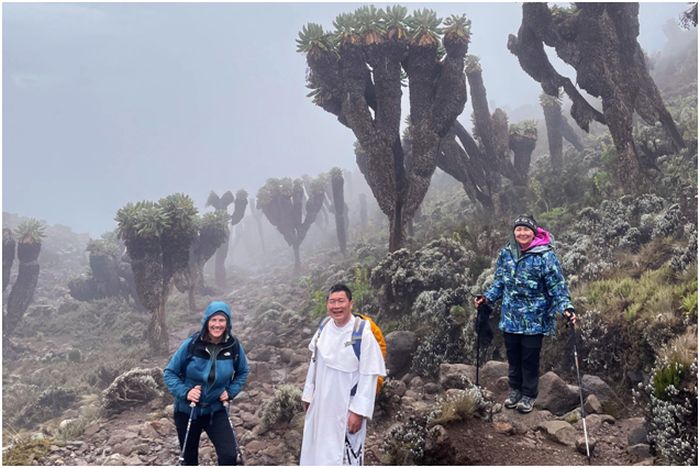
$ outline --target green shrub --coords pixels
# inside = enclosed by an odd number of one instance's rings
[[[684,366],[676,362],[674,362],[657,370],[652,379],[653,385],[653,395],[657,398],[667,400],[670,398],[669,390],[672,386],[676,389],[680,388],[683,376],[687,370]]]
[[[682,301],[696,290],[695,271],[688,272],[678,277],[666,265],[658,269],[645,271],[639,278],[625,276],[593,281],[584,286],[576,295],[585,306],[578,307],[581,320],[578,327],[580,338],[578,351],[587,373],[603,376],[620,385],[619,390],[623,390],[626,383],[639,381],[642,375],[649,373],[659,351],[669,342],[685,330],[687,321]],[[570,376],[571,366],[558,357],[570,351],[572,346],[570,334],[561,328],[557,336],[545,342],[542,358],[542,370],[554,370],[564,376]],[[659,376],[660,383],[669,376]]]
[[[303,411],[303,405],[301,399],[302,393],[296,386],[288,384],[284,384],[275,388],[272,399],[264,403],[260,411],[261,423],[264,430],[268,430],[274,425],[280,423],[289,423],[296,414]]]
[[[650,426],[648,437],[659,459],[660,464],[697,466],[698,406],[697,346],[697,326],[691,326],[681,335],[673,339],[660,351],[649,383],[645,387],[648,404],[646,410]]]
[[[411,416],[407,422],[394,425],[384,437],[381,445],[382,455],[382,464],[387,465],[420,465],[424,461],[426,440],[427,436],[427,426],[425,416]]]
[[[698,293],[697,289],[684,296],[681,302],[681,306],[686,317],[692,320],[697,319],[698,303]]]
[[[39,460],[50,450],[51,440],[46,438],[32,438],[27,434],[23,434],[14,436],[10,445],[3,450],[2,461],[2,465],[17,465],[22,466],[33,465],[37,465]]]
[[[453,422],[464,421],[486,407],[486,403],[483,398],[479,389],[475,386],[466,390],[456,391],[438,399],[432,407],[427,419],[428,426],[441,425],[445,425]]]

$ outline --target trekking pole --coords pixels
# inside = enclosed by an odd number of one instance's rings
[[[189,406],[191,409],[185,435],[180,454],[178,462],[178,466],[182,466],[184,462],[184,455],[187,442],[194,413],[196,406],[196,402],[191,402]]]
[[[481,338],[480,338],[478,329],[477,329],[476,358],[476,386],[479,387],[479,377],[480,357],[480,346]],[[477,327],[478,328],[478,324]]]
[[[572,330],[574,342],[573,343],[574,357],[578,384],[583,426],[586,449],[586,454],[589,466],[591,463],[591,457],[588,438],[586,422],[586,415],[584,405],[581,380],[579,366],[577,349],[576,344],[576,333],[575,324],[572,324]]]
[[[233,434],[234,442],[236,446],[236,463],[239,465],[245,465],[240,445],[237,438],[235,428],[231,421],[230,416],[230,401],[227,401],[225,404],[227,414],[227,418]]]

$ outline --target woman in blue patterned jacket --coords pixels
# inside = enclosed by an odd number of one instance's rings
[[[531,412],[537,396],[540,353],[544,337],[555,333],[555,315],[559,312],[574,324],[576,319],[566,283],[558,260],[552,248],[550,233],[537,226],[532,215],[522,215],[513,222],[513,233],[508,243],[499,253],[492,285],[484,294],[475,299],[477,307],[484,301],[492,304],[501,299],[499,328],[503,331],[509,367],[509,383],[511,390],[504,403],[504,407],[526,413]]]

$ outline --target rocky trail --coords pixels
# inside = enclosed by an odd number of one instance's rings
[[[271,399],[276,386],[287,382],[301,389],[307,368],[308,352],[306,347],[315,327],[313,323],[295,321],[289,311],[301,310],[306,299],[304,288],[290,281],[268,275],[236,279],[238,289],[222,297],[233,305],[234,331],[244,345],[250,362],[251,374],[246,388],[231,404],[230,415],[247,465],[296,465],[304,416],[298,411],[291,421],[280,422],[267,430],[261,422],[260,408]],[[427,457],[421,459],[427,464],[482,465],[586,465],[587,461],[582,447],[583,433],[578,406],[578,388],[568,384],[552,372],[543,375],[536,409],[527,416],[500,406],[507,391],[507,364],[491,360],[481,367],[481,381],[487,401],[491,402],[488,412],[434,427],[417,443]],[[145,402],[123,400],[121,409],[112,415],[93,420],[77,439],[55,444],[37,462],[43,465],[175,465],[179,453],[168,396],[156,396]],[[474,379],[475,367],[464,364],[442,364],[437,382],[408,374],[388,380],[383,391],[385,404],[379,403],[369,430],[365,463],[370,465],[396,463],[396,459],[387,458],[386,443],[397,426],[410,427],[409,418],[429,413],[439,399],[465,391]],[[592,465],[650,464],[649,446],[644,443],[645,431],[643,418],[604,415],[603,407],[614,407],[610,388],[595,376],[585,376],[590,388],[586,393],[588,439],[593,448]],[[171,348],[175,349],[183,339],[199,327],[199,315],[188,313],[177,317],[171,332]],[[200,464],[216,465],[216,454],[204,434],[200,452]],[[167,356],[145,358],[138,366],[143,369],[163,369]],[[74,407],[55,419],[59,425],[80,413]],[[269,298],[285,298],[282,303]],[[96,404],[94,399],[81,405]]]

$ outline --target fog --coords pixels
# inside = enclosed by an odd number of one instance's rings
[[[2,210],[62,224],[95,237],[115,227],[114,213],[128,202],[157,199],[177,191],[190,195],[201,212],[210,189],[219,193],[246,189],[252,198],[268,177],[316,175],[335,166],[356,170],[352,132],[307,98],[305,57],[295,51],[298,31],[308,22],[320,23],[329,30],[336,15],[357,8],[360,4],[6,4],[2,9],[3,43]],[[435,4],[411,3],[408,11],[429,6],[442,17],[465,13],[472,21],[472,39],[469,52],[480,57],[489,100],[517,119],[536,115],[540,85],[523,72],[505,46],[508,33],[517,33],[521,14],[520,3],[469,3]],[[665,46],[664,24],[687,8],[687,3],[643,3],[640,8],[640,44],[650,56]],[[572,70],[557,61],[558,70],[575,80]],[[459,120],[469,124],[470,101]]]

